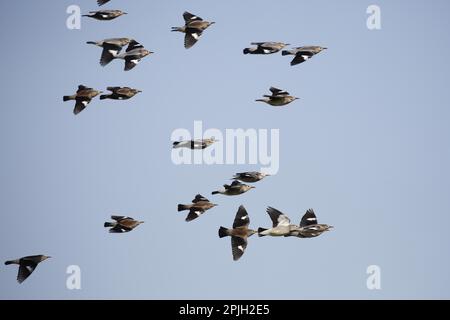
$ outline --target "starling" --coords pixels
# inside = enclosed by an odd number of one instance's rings
[[[327,48],[319,46],[304,46],[302,47],[298,47],[291,50],[283,50],[282,53],[283,56],[288,55],[295,55],[294,59],[291,62],[291,66],[293,66],[302,63],[317,54],[324,50],[328,49]]]
[[[104,225],[105,228],[112,228],[108,231],[111,233],[124,233],[132,231],[134,229],[141,224],[145,222],[141,221],[137,221],[130,217],[120,216],[116,216],[112,215],[111,219],[116,221],[114,222],[105,222]]]
[[[107,39],[99,41],[90,41],[86,44],[92,44],[103,48],[103,50],[100,61],[100,66],[105,66],[111,62],[120,52],[124,46],[128,45],[132,40],[127,38],[114,38],[110,39]]]
[[[173,148],[188,148],[193,150],[200,149],[205,149],[214,143],[218,141],[213,137],[209,139],[185,140],[187,141],[177,141],[173,142]]]
[[[33,256],[29,256],[14,260],[6,261],[5,264],[6,265],[16,264],[19,265],[19,269],[17,279],[18,282],[21,283],[27,279],[33,272],[36,268],[39,263],[49,258],[51,258],[50,256],[40,255],[37,255]]]
[[[105,4],[111,0],[97,0],[98,5],[101,6]]]
[[[208,210],[218,205],[216,204],[211,203],[208,199],[199,194],[198,194],[192,202],[192,204],[187,205],[179,204],[178,207],[178,212],[189,210],[189,213],[185,220],[187,222],[191,221],[197,218]]]
[[[298,226],[290,224],[290,219],[284,214],[276,209],[273,208],[268,206],[267,211],[273,223],[273,225],[271,229],[258,228],[258,234],[260,237],[267,236],[285,236],[289,235],[293,232],[298,229]]]
[[[243,194],[251,189],[254,189],[255,187],[240,183],[241,182],[234,180],[231,185],[226,184],[222,186],[226,189],[212,192],[213,195],[217,194],[221,194],[231,196]]]
[[[98,95],[102,93],[101,91],[97,91],[91,88],[89,88],[83,85],[79,85],[78,90],[74,95],[69,96],[65,96],[63,97],[63,101],[75,100],[76,102],[75,107],[73,112],[76,115],[83,111],[91,101],[94,98]]]
[[[244,54],[272,54],[278,52],[290,44],[287,44],[279,42],[254,42],[250,44],[255,46],[257,47],[245,48],[243,51]]]
[[[111,94],[103,95],[100,96],[100,100],[108,99],[119,100],[125,100],[129,99],[133,97],[137,94],[142,92],[142,91],[135,89],[134,89],[127,87],[107,87],[107,91],[108,90],[112,92]]]
[[[242,204],[239,208],[234,221],[232,229],[228,229],[224,227],[220,227],[218,233],[220,238],[231,236],[231,241],[233,260],[236,261],[243,255],[245,250],[247,246],[247,238],[251,236],[257,232],[248,228],[250,221],[248,214],[246,210]]]
[[[126,50],[126,52],[121,53],[114,56],[113,59],[121,59],[125,60],[125,66],[124,71],[128,71],[134,68],[141,60],[143,58],[153,53],[153,52],[149,51],[142,46],[141,44],[134,40],[131,40]]]
[[[258,172],[244,172],[242,173],[238,173],[231,179],[238,180],[239,180],[246,183],[254,183],[259,181],[263,179],[267,176],[270,176],[270,174]]]
[[[327,231],[329,231],[334,227],[326,224],[318,224],[316,216],[313,209],[308,209],[302,218],[300,224],[300,228],[291,232],[288,236],[295,236],[301,238],[311,238],[316,237]]]
[[[188,49],[195,45],[204,31],[211,25],[216,22],[203,21],[203,19],[188,12],[184,12],[183,17],[185,21],[185,26],[181,27],[172,27],[171,31],[175,31],[185,33],[185,37],[184,44],[185,48]]]
[[[127,14],[127,13],[120,10],[102,10],[98,11],[90,11],[89,14],[81,15],[84,17],[89,17],[98,20],[103,21],[107,21],[112,20],[121,16]]]
[[[298,99],[300,99],[299,98],[292,96],[287,92],[277,88],[273,87],[269,89],[272,93],[272,95],[264,95],[264,98],[255,100],[255,101],[259,102],[263,102],[268,104],[272,106],[284,106]]]

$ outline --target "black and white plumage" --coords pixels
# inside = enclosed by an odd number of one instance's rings
[[[270,175],[270,174],[259,172],[244,172],[240,173],[236,173],[234,177],[232,178],[235,180],[239,180],[246,183],[254,183],[259,181]]]
[[[222,190],[214,191],[213,190],[212,195],[219,194],[230,196],[239,195],[244,193],[250,190],[255,188],[254,186],[250,186],[242,183],[236,180],[231,183],[231,185],[225,184],[223,185],[224,189]]]
[[[297,230],[292,230],[288,236],[293,236],[301,238],[311,238],[319,236],[323,233],[333,228],[334,227],[326,224],[319,224],[316,216],[313,209],[308,209],[302,218],[300,224],[300,228],[296,229]]]
[[[39,263],[46,260],[51,257],[50,256],[40,255],[35,255],[33,256],[29,256],[14,260],[7,261],[6,260],[5,265],[9,265],[14,264],[19,265],[19,269],[18,273],[17,280],[20,283],[24,282],[34,271]]]
[[[174,149],[181,148],[186,148],[194,150],[203,149],[205,149],[214,143],[218,141],[213,136],[212,138],[206,139],[186,140],[173,142],[173,147]]]
[[[90,11],[89,14],[82,15],[83,17],[87,17],[102,21],[107,21],[115,19],[123,15],[126,15],[127,13],[120,10],[100,10],[98,11]]]
[[[287,44],[280,42],[254,42],[250,44],[257,47],[245,48],[243,51],[244,54],[271,54],[279,52],[282,49],[291,44]]]
[[[298,229],[298,226],[291,224],[290,220],[287,215],[276,209],[271,207],[267,207],[267,212],[270,217],[272,221],[272,228],[267,229],[261,228],[258,229],[258,234],[260,237],[265,236],[285,236],[290,235],[293,231]]]
[[[270,90],[272,94],[270,95],[266,95],[262,96],[265,98],[254,100],[258,102],[263,102],[269,104],[269,105],[278,107],[279,106],[284,106],[291,103],[292,102],[299,99],[298,97],[291,96],[287,91],[273,87],[272,87],[268,90]]]
[[[242,204],[238,210],[235,217],[232,229],[228,229],[224,227],[220,227],[218,233],[220,238],[231,236],[231,241],[233,260],[236,261],[241,258],[245,251],[247,247],[247,238],[251,236],[257,232],[248,228],[250,221],[249,216],[244,206]]]
[[[98,91],[83,85],[79,85],[76,94],[69,96],[64,96],[62,101],[66,101],[75,100],[76,102],[73,113],[76,115],[83,111],[91,101],[94,98],[98,95],[102,93],[101,91]]]
[[[305,46],[301,47],[298,47],[291,50],[283,50],[282,53],[283,56],[288,55],[293,55],[295,56],[293,60],[291,62],[291,66],[293,66],[302,63],[307,60],[308,60],[315,55],[327,49],[327,48],[319,46]]]
[[[132,39],[126,38],[110,38],[112,39],[107,39],[99,41],[88,41],[87,44],[92,44],[103,48],[102,54],[100,60],[100,65],[105,66],[111,62],[121,51],[123,47],[129,45]]]
[[[127,87],[107,87],[107,91],[108,90],[112,92],[111,94],[103,95],[100,96],[100,100],[108,99],[119,100],[127,100],[133,97],[137,94],[142,92],[143,91]]]
[[[138,221],[130,217],[122,216],[116,216],[114,215],[110,218],[115,221],[113,222],[105,222],[104,225],[105,228],[110,228],[109,232],[112,233],[124,233],[132,231],[134,229],[144,222],[145,221]]]
[[[135,40],[131,40],[125,52],[117,54],[118,55],[113,56],[113,59],[120,59],[125,60],[125,66],[124,70],[127,71],[133,69],[136,65],[140,63],[141,59],[153,53],[153,52],[150,51],[144,48],[144,46],[139,43]]]
[[[101,6],[105,4],[111,0],[97,0],[98,5]]]
[[[188,49],[195,45],[200,38],[203,32],[210,26],[216,22],[211,22],[205,21],[201,18],[186,11],[182,14],[186,24],[182,27],[172,27],[172,31],[180,32],[185,33],[185,37],[184,44],[185,48]]]
[[[185,220],[189,222],[196,219],[208,210],[216,206],[217,206],[217,204],[211,203],[208,199],[203,196],[199,194],[197,194],[195,198],[192,200],[192,204],[188,204],[186,205],[182,204],[178,204],[178,210],[179,212],[187,210],[189,210],[189,213]]]

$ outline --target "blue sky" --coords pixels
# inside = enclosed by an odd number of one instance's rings
[[[84,12],[98,9],[94,0],[0,2],[1,38],[4,45],[1,62],[1,129],[0,204],[4,227],[0,235],[2,260],[42,253],[55,257],[41,265],[22,286],[15,282],[17,268],[5,265],[0,272],[0,297],[6,299],[116,299],[209,299],[416,298],[449,298],[449,232],[450,147],[448,73],[449,40],[448,1],[373,1],[236,1],[136,1],[114,0],[104,8],[122,9],[130,14],[108,23],[83,18],[81,30],[68,30],[65,25],[67,6],[78,3]],[[177,128],[193,129],[195,119],[203,121],[204,128],[231,129],[280,129],[280,171],[256,185],[256,189],[242,196],[229,198],[209,195],[237,172],[260,169],[254,165],[176,166],[171,161],[171,133]],[[271,225],[264,208],[270,205],[284,212],[297,224],[307,208],[314,208],[320,222],[336,226],[333,231],[315,239],[250,238],[247,250],[240,262],[232,261],[229,239],[217,238],[218,226],[230,226],[241,203],[247,208],[254,228]],[[115,61],[103,69],[98,63],[101,50],[84,42],[122,36],[134,37],[154,53],[130,72],[123,72],[123,63]],[[72,116],[73,103],[62,103],[62,95],[72,94],[80,83],[103,90],[108,86],[131,86],[144,91],[130,101],[94,101],[77,117]],[[330,49],[299,66],[289,66],[290,58],[279,55],[243,56],[242,49],[254,41],[282,41],[297,45],[323,45]],[[185,9],[215,23],[192,50],[183,49],[183,34],[170,32],[170,27],[181,25]],[[192,223],[183,222],[185,215],[176,212],[177,203],[188,203],[199,192],[220,205]],[[254,102],[272,86],[282,87],[302,99],[279,110]],[[128,215],[147,222],[130,234],[110,235],[102,226],[111,214]],[[381,6],[382,30],[371,31],[366,28],[366,8],[373,3]],[[366,288],[366,266],[380,265],[382,290],[372,292]],[[78,265],[82,271],[82,290],[66,290],[67,266]]]

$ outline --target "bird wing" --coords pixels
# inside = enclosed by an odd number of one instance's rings
[[[127,56],[125,59],[125,66],[124,70],[127,71],[131,70],[132,69],[137,65],[140,63],[141,59],[135,56]]]
[[[186,12],[183,13],[183,17],[186,23],[186,24],[193,21],[200,21],[204,20],[202,18],[192,14],[186,11]]]
[[[194,203],[197,203],[201,201],[208,202],[209,202],[209,200],[203,196],[199,194],[197,194],[195,198],[191,201]]]
[[[111,62],[120,52],[122,48],[123,47],[114,44],[106,43],[104,44],[103,45],[103,49],[102,54],[100,60],[100,65],[105,66]]]
[[[76,102],[73,113],[74,112],[75,116],[76,115],[83,111],[87,106],[90,103],[91,99],[89,98],[84,97],[80,98],[76,98]]]
[[[316,225],[318,223],[317,218],[315,214],[313,209],[308,209],[302,218],[300,223],[300,227],[304,227],[312,225]]]
[[[140,48],[144,48],[144,46],[138,42],[134,40],[132,40],[129,44],[126,50],[126,52],[129,52],[135,49]]]
[[[30,261],[21,261],[18,273],[17,280],[20,284],[21,283],[27,279],[35,269],[37,267],[37,263]]]
[[[89,88],[83,85],[79,85],[78,88],[77,93],[78,93],[85,90],[92,90],[92,88]]]
[[[98,5],[101,6],[105,4],[111,0],[97,0]]]
[[[196,30],[193,32],[186,32],[184,41],[184,45],[186,49],[188,49],[195,45],[199,39],[201,37],[202,33],[200,30]]]
[[[232,189],[239,189],[242,185],[243,184],[236,180],[232,182],[231,185],[226,184],[222,186],[227,190]]]
[[[185,220],[187,222],[191,221],[197,218],[205,212],[203,209],[197,208],[192,208],[189,213]]]
[[[247,240],[244,238],[232,236],[231,238],[231,242],[232,250],[233,260],[236,261],[240,258],[241,258],[244,253],[247,246]]]
[[[251,223],[250,222],[249,216],[244,206],[242,205],[241,205],[238,210],[234,220],[233,227],[233,229],[240,227],[249,227],[247,226]]]
[[[119,216],[113,215],[112,214],[111,219],[116,221],[118,222],[126,218],[125,216]]]
[[[257,177],[257,172],[245,172],[241,173],[237,173],[237,176],[241,178],[251,178],[253,179]]]
[[[115,226],[108,231],[111,233],[122,233],[127,232],[122,226],[118,225]]]
[[[272,87],[269,89],[271,92],[273,97],[274,96],[289,95],[289,93],[288,92],[281,89],[275,88],[276,87]]]
[[[278,226],[285,226],[290,225],[290,219],[284,214],[278,210],[271,207],[268,207],[267,212],[269,215],[273,223],[273,228],[277,227]]]
[[[308,51],[301,51],[297,52],[294,58],[291,62],[292,67],[294,65],[296,65],[302,63],[307,60],[311,58],[314,54]]]
[[[120,87],[107,87],[107,90],[112,92],[115,93],[122,88]]]

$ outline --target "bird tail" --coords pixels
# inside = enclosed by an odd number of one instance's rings
[[[282,56],[289,55],[293,54],[288,50],[284,50],[281,52]]]
[[[249,54],[250,53],[250,49],[249,48],[245,48],[243,51],[244,54]]]
[[[92,17],[92,15],[86,14],[84,15],[81,16],[83,17]]]
[[[104,225],[105,228],[112,227],[113,227],[117,224],[109,222],[105,222]]]
[[[103,100],[109,98],[109,95],[101,95],[100,98],[100,100]]]
[[[221,192],[217,191],[213,191],[212,194],[213,195],[219,194]]]
[[[262,99],[257,99],[254,101],[259,102],[266,102],[266,100]]]
[[[179,141],[175,141],[174,143],[173,141],[173,148],[175,148],[181,143]]]
[[[9,260],[11,261],[7,261],[4,263],[5,265],[18,264],[18,261],[16,260]]]
[[[73,100],[76,98],[73,96],[64,96],[63,99],[64,103],[66,101]]]
[[[86,43],[89,44],[96,45],[98,44],[94,41],[87,41]]]
[[[183,27],[172,27],[171,30],[173,32],[184,32],[185,30],[185,28]]]
[[[221,226],[218,231],[218,234],[220,238],[221,238],[225,237],[229,235],[228,233],[228,229]]]
[[[178,205],[178,212],[182,211],[189,210],[189,207],[187,205],[179,204]]]
[[[261,237],[266,236],[264,235],[260,234],[268,229],[261,228],[258,228],[258,236]]]

